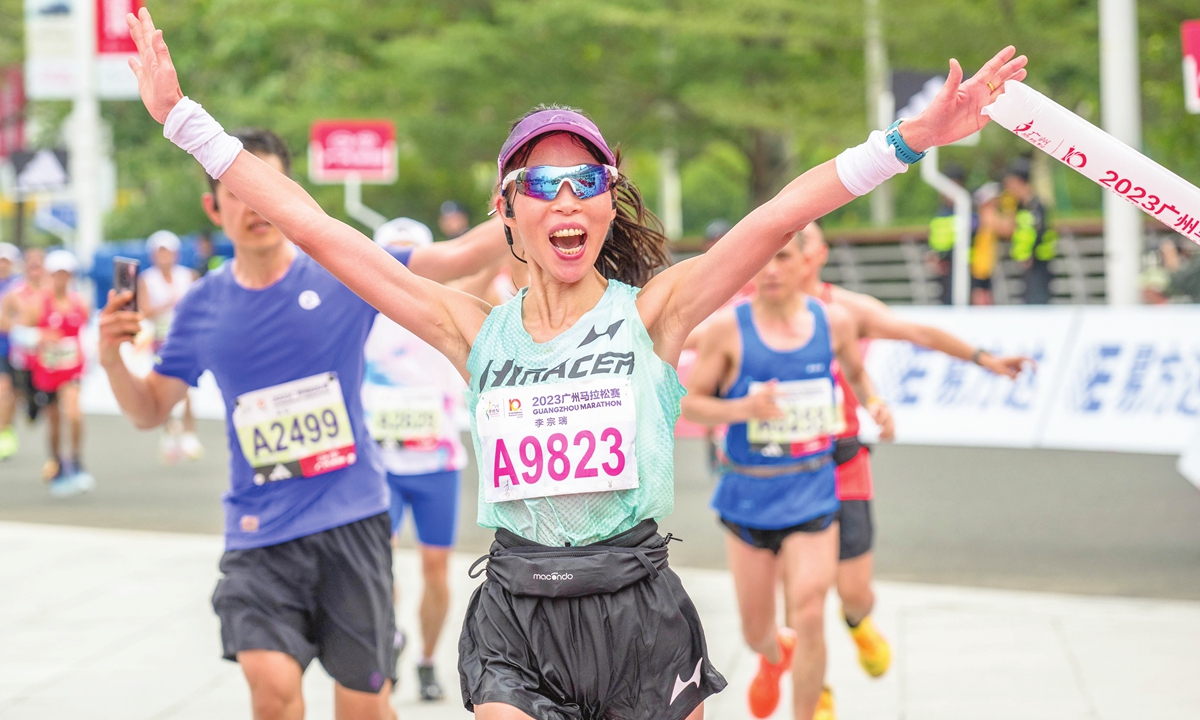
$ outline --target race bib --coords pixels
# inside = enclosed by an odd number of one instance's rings
[[[364,409],[368,431],[381,446],[387,449],[403,448],[420,449],[430,449],[435,446],[442,435],[446,420],[444,411],[445,397],[439,389],[420,387],[392,387],[377,385],[366,385],[364,395]]]
[[[256,485],[298,477],[311,477],[354,465],[357,459],[353,431],[337,374],[330,372],[238,395],[232,418],[242,452],[254,471]]]
[[[807,380],[777,382],[776,402],[785,416],[776,420],[751,420],[747,422],[747,437],[751,446],[781,446],[807,442],[832,434],[835,424],[836,411],[833,382],[826,377]],[[754,393],[765,387],[766,383],[751,383],[749,392]]]
[[[628,377],[621,378],[572,381],[545,386],[502,388],[482,393],[476,408],[477,426],[483,451],[480,465],[486,503],[579,493],[615,491],[639,487],[635,452],[636,417],[632,383]]]
[[[43,342],[39,349],[38,356],[39,362],[43,368],[50,371],[71,369],[79,366],[81,361],[80,346],[77,338],[69,337],[53,342]]]

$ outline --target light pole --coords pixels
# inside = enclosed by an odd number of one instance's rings
[[[75,252],[84,267],[90,266],[93,256],[103,237],[103,219],[100,194],[101,139],[100,134],[100,110],[96,84],[96,39],[95,2],[78,0],[73,4],[76,26],[76,81],[73,111],[69,124],[68,141],[70,152],[71,176],[75,194],[76,208]]]
[[[1141,114],[1137,11],[1136,0],[1099,0],[1102,127],[1107,132],[1136,150],[1141,150]],[[1138,302],[1138,279],[1143,241],[1141,213],[1138,208],[1107,191],[1103,197],[1106,292],[1109,305],[1132,305]]]
[[[864,53],[866,77],[866,101],[868,130],[883,130],[891,123],[895,110],[891,90],[886,48],[883,40],[881,0],[864,0]],[[893,209],[892,184],[884,182],[870,193],[872,224],[878,227],[889,225],[893,219]]]

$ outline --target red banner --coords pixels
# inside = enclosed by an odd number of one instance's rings
[[[1183,22],[1181,30],[1182,38],[1185,104],[1189,112],[1195,114],[1200,114],[1200,20],[1191,20]]]
[[[354,175],[364,183],[393,183],[397,176],[397,150],[394,125],[387,120],[323,120],[313,123],[310,134],[309,167],[311,180],[320,183],[339,183]]]
[[[21,65],[14,65],[0,70],[0,157],[7,157],[23,149],[23,135],[25,100],[23,81],[23,71]]]
[[[136,46],[131,37],[125,19],[126,14],[131,13],[136,14],[143,5],[142,0],[96,0],[96,18],[97,40],[96,45],[98,54],[137,54]]]

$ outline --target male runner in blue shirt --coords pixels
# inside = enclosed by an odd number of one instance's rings
[[[224,494],[226,550],[212,604],[220,618],[224,657],[240,663],[250,687],[255,719],[303,718],[302,671],[316,657],[336,681],[335,700],[339,718],[394,718],[386,698],[394,678],[392,580],[388,491],[379,451],[364,425],[360,391],[364,371],[363,346],[377,313],[223,186],[212,180],[212,191],[202,197],[206,213],[234,242],[234,259],[198,281],[180,303],[153,372],[141,379],[129,373],[118,347],[137,333],[140,314],[121,310],[131,294],[111,295],[101,318],[100,359],[122,410],[140,429],[158,427],[205,370],[212,372],[225,400],[231,464],[231,488]],[[485,224],[455,241],[394,253],[415,273],[438,281],[473,273],[497,260],[506,249],[499,221]],[[248,130],[237,134],[244,147],[287,175],[290,163],[286,145],[270,131]]]

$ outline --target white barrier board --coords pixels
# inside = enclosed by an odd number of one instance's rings
[[[1168,307],[1120,308],[1078,308],[1081,319],[1070,361],[1048,415],[1040,444],[1047,447],[1143,452],[1181,453],[1195,436],[1200,418],[1200,306],[1172,306]]]
[[[970,363],[898,341],[871,341],[865,364],[881,396],[887,401],[896,420],[897,443],[1017,447],[1036,447],[1041,418],[1045,416],[1053,395],[1054,380],[1066,365],[1070,339],[1076,319],[1072,312],[1050,307],[1018,307],[961,309],[941,307],[909,307],[896,309],[904,319],[941,328],[996,354],[1020,354],[1035,358],[1038,369],[1027,372],[1015,381],[996,375]]]

